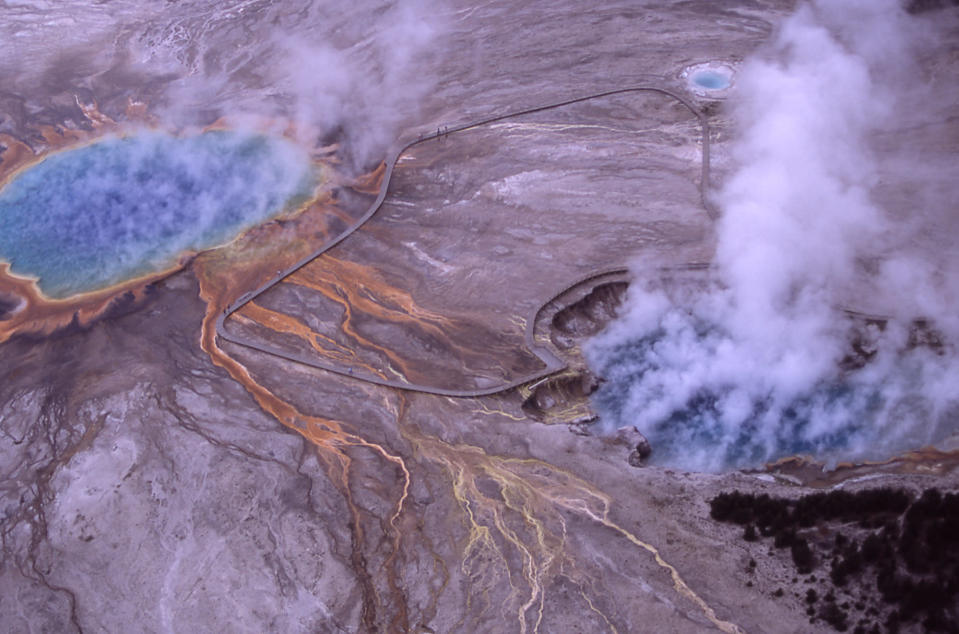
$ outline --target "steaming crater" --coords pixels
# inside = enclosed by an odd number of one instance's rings
[[[671,354],[663,333],[649,336],[617,348],[605,360],[604,381],[592,399],[603,421],[613,421],[617,426],[636,425],[653,447],[652,463],[713,471],[757,466],[786,456],[806,454],[818,457],[861,455],[865,447],[880,441],[868,423],[881,409],[881,392],[874,387],[851,380],[824,381],[784,402],[769,394],[764,398],[743,394],[730,385],[714,385],[698,390],[672,408],[640,421],[633,417],[638,401],[651,397],[639,392],[635,386],[666,370],[662,356]],[[726,411],[733,400],[744,411],[733,417]],[[830,425],[822,424],[824,418],[829,418]]]
[[[106,287],[132,278],[173,267],[182,253],[201,250],[228,242],[240,232],[309,199],[316,179],[307,153],[284,139],[236,131],[210,131],[187,137],[144,131],[131,136],[107,138],[80,148],[59,152],[16,174],[0,192],[0,259],[10,263],[10,273],[33,279],[48,298],[60,299]]]
[[[939,376],[950,375],[950,363],[941,334],[922,320],[900,325],[891,320],[846,313],[848,329],[844,351],[817,350],[833,369],[819,373],[817,380],[799,379],[802,369],[797,367],[791,381],[775,379],[772,358],[748,359],[724,326],[700,313],[679,309],[668,311],[657,327],[648,329],[642,336],[624,336],[614,330],[590,342],[591,364],[604,380],[591,399],[606,427],[636,426],[654,447],[650,463],[711,472],[754,467],[792,455],[810,455],[829,464],[851,460],[882,460],[900,452],[940,442],[959,432],[959,401],[943,396]]]

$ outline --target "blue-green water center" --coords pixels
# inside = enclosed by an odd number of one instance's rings
[[[10,263],[13,274],[37,278],[42,293],[57,300],[174,266],[180,254],[227,243],[242,231],[307,200],[316,184],[316,175],[306,152],[284,139],[234,131],[212,131],[189,137],[178,137],[156,132],[143,132],[132,136],[108,138],[84,147],[57,153],[21,172],[0,191],[0,259]]]
[[[724,74],[711,70],[700,70],[693,75],[692,80],[696,85],[709,90],[721,90],[730,87],[730,78]]]

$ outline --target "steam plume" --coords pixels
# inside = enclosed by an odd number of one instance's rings
[[[623,316],[588,346],[590,361],[607,382],[596,398],[603,419],[608,426],[634,424],[648,436],[660,461],[692,469],[712,470],[757,464],[790,453],[811,453],[829,458],[878,457],[940,439],[959,424],[955,386],[959,371],[956,353],[957,286],[948,276],[948,258],[914,246],[932,217],[941,224],[956,225],[949,196],[918,196],[908,204],[885,205],[883,195],[912,183],[912,191],[940,191],[953,177],[941,169],[903,171],[902,128],[923,120],[915,102],[927,103],[931,94],[917,77],[919,45],[930,33],[891,0],[819,0],[801,6],[781,27],[766,51],[744,64],[737,79],[735,114],[741,133],[733,154],[739,168],[718,193],[723,215],[717,226],[716,276],[702,289],[668,287],[638,270]],[[858,308],[866,296],[869,308],[894,317],[888,320],[851,320],[841,307]]]
[[[0,28],[0,49],[8,54],[0,62],[5,94],[23,95],[26,103],[21,112],[14,108],[0,123],[0,130],[21,138],[31,136],[30,124],[72,118],[72,124],[82,128],[88,124],[78,107],[72,115],[68,104],[97,102],[101,112],[122,121],[129,98],[142,103],[167,127],[204,126],[223,116],[238,124],[249,118],[263,118],[292,121],[307,143],[340,141],[359,169],[379,160],[404,125],[416,120],[418,102],[436,79],[427,69],[441,33],[442,13],[428,0],[370,3],[291,1],[283,2],[250,2],[246,0],[198,0],[172,3],[118,2],[86,6],[73,3],[22,3],[6,12]]]
[[[247,115],[288,118],[297,124],[301,135],[319,134],[326,139],[339,141],[358,169],[381,159],[406,119],[412,118],[422,96],[436,79],[423,71],[426,58],[437,42],[440,18],[425,0],[384,5],[373,10],[347,4],[312,3],[301,12],[287,10],[284,3],[268,10],[276,16],[261,16],[249,27],[255,36],[235,45],[244,57],[230,60],[234,24],[225,24],[215,39],[219,62],[191,70],[171,87],[167,101],[167,113],[177,118],[195,116],[211,106],[240,124]],[[316,138],[303,138],[304,143],[316,142]],[[177,55],[180,51],[175,47],[167,55]]]

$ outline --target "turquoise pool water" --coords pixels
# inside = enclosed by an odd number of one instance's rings
[[[723,74],[715,71],[707,70],[701,70],[696,72],[692,77],[692,81],[697,85],[708,90],[721,90],[729,87],[730,83],[730,78]]]
[[[181,253],[225,244],[243,230],[262,222],[310,196],[317,180],[307,153],[285,139],[234,131],[215,131],[182,138],[151,131],[125,137],[112,137],[81,148],[60,152],[21,172],[0,191],[0,259],[10,263],[12,273],[38,278],[38,285],[46,296],[60,299],[173,266]]]
[[[731,421],[727,414],[729,394],[739,387],[734,384],[704,386],[682,404],[654,419],[637,415],[637,398],[649,397],[641,384],[646,374],[662,371],[669,361],[660,348],[662,332],[657,332],[610,350],[598,369],[605,380],[591,398],[600,418],[613,428],[634,424],[653,446],[652,463],[692,470],[718,471],[742,468],[755,468],[782,457],[801,454],[823,457],[834,455],[858,455],[866,447],[879,444],[876,415],[883,405],[882,388],[849,379],[824,380],[797,394],[787,403],[773,404],[773,393],[747,402],[744,416]]]

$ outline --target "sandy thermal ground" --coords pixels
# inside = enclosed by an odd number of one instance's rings
[[[207,3],[7,3],[0,11],[0,133],[40,154],[55,134],[93,130],[93,111],[121,124],[137,116],[169,128],[208,125],[221,118],[296,121],[293,137],[331,162],[344,181],[308,223],[274,224],[231,248],[200,255],[182,270],[113,305],[106,318],[43,336],[20,335],[0,344],[0,620],[4,631],[544,632],[821,632],[823,621],[811,623],[788,553],[740,540],[743,529],[711,521],[709,499],[731,488],[794,497],[815,488],[888,486],[956,488],[955,456],[930,450],[877,465],[843,467],[831,472],[796,460],[758,471],[711,475],[635,465],[636,433],[592,433],[587,393],[593,386],[579,347],[611,320],[628,276],[609,275],[566,289],[597,268],[625,266],[640,255],[677,278],[696,282],[714,253],[714,229],[700,196],[702,125],[683,104],[659,92],[618,95],[504,121],[417,145],[399,160],[384,207],[355,234],[228,318],[229,334],[323,360],[337,373],[299,364],[215,337],[215,320],[230,303],[363,213],[376,187],[375,169],[393,142],[505,112],[631,85],[655,85],[687,96],[709,121],[713,184],[721,184],[733,168],[729,145],[736,133],[721,102],[688,92],[682,70],[712,60],[736,68],[793,8],[792,2],[611,2],[588,8],[578,2],[451,2],[398,7],[361,0],[347,4],[251,1]],[[543,368],[524,338],[527,327],[569,367],[562,375],[488,396],[460,397],[406,391],[358,380],[372,376],[448,390],[492,388]],[[959,145],[954,107],[928,137],[936,156],[954,157]],[[928,72],[940,78],[958,69],[954,36],[921,60]]]

